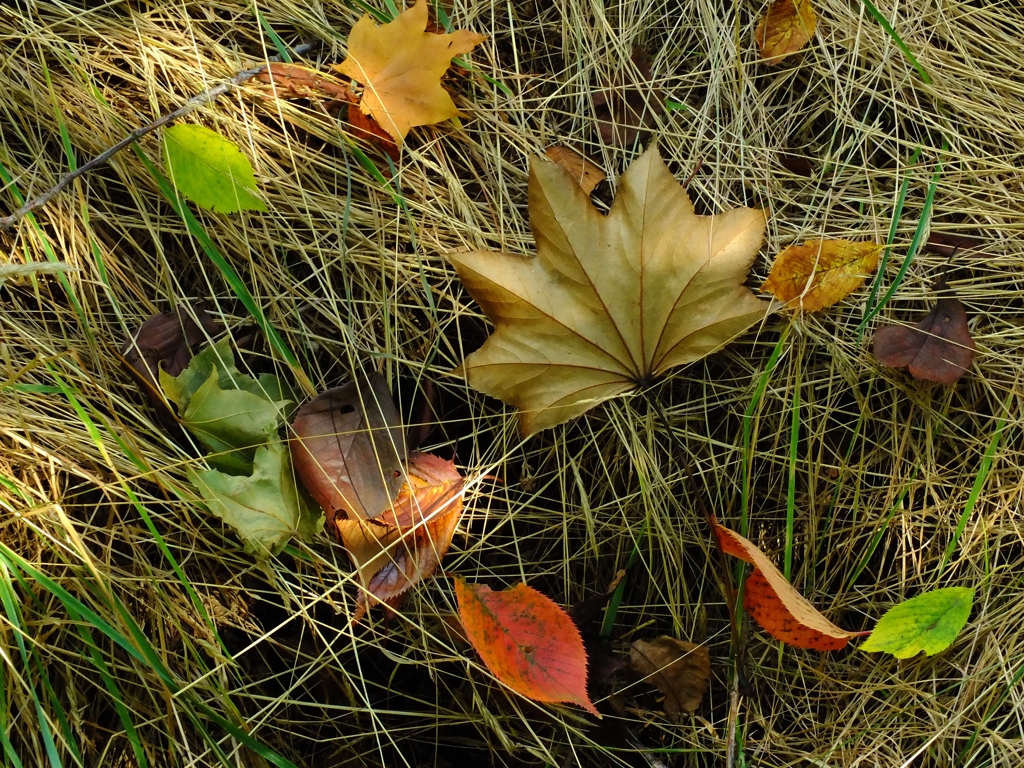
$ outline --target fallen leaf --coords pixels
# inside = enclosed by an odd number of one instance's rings
[[[600,214],[577,183],[564,169],[544,159],[532,162],[529,184],[530,223],[537,243],[537,257],[479,251],[447,254],[467,289],[497,328],[482,348],[466,358],[462,369],[473,387],[519,408],[522,433],[529,435],[576,417],[599,403],[647,383],[674,367],[690,363],[716,350],[766,316],[772,304],[759,300],[742,284],[761,244],[766,219],[760,209],[735,209],[716,216],[697,216],[687,194],[652,147],[633,163],[620,180],[618,193],[607,216]]]
[[[164,154],[169,177],[179,193],[204,208],[219,213],[232,213],[244,210],[267,211],[266,205],[256,194],[256,181],[251,163],[237,145],[204,126],[179,124],[164,129]]]
[[[403,465],[406,459],[405,437],[399,414],[383,376],[375,373],[320,394],[297,411],[291,426],[294,436],[289,442],[296,471],[306,488],[321,506],[327,517],[327,528],[334,535],[339,535],[336,529],[339,510],[351,519],[374,519],[389,509],[403,482]]]
[[[944,650],[952,644],[967,622],[971,611],[974,594],[974,589],[965,587],[952,587],[935,590],[919,595],[893,607],[884,614],[861,647],[865,652],[886,652],[899,659],[911,658],[922,651],[929,656]]]
[[[775,0],[768,8],[758,25],[754,35],[762,56],[771,64],[778,64],[786,57],[798,51],[813,38],[817,24],[817,17],[810,0]]]
[[[468,583],[456,576],[455,589],[461,618],[468,639],[494,677],[516,692],[535,701],[552,703],[571,702],[599,716],[586,691],[587,658],[579,631],[562,609],[541,593],[523,583],[500,592],[494,592],[485,585]]]
[[[120,353],[138,375],[146,380],[154,388],[159,388],[157,373],[161,368],[172,377],[180,374],[187,366],[193,357],[195,348],[223,329],[206,311],[194,304],[186,310],[179,307],[176,311],[157,314],[146,320],[121,348]]]
[[[374,521],[377,552],[373,551],[373,543],[365,539],[367,523],[353,520],[338,521],[339,533],[357,568],[364,590],[359,599],[353,622],[360,621],[369,600],[394,606],[394,601],[411,588],[434,573],[447,551],[462,513],[464,479],[453,463],[429,454],[414,454],[407,468],[407,479],[392,507]],[[360,539],[355,545],[359,551],[355,552],[348,537],[353,523],[361,524]]]
[[[957,298],[941,298],[930,312],[914,326],[884,326],[875,331],[872,349],[878,362],[889,367],[907,367],[914,378],[949,385],[956,383],[972,365],[976,345],[970,334],[964,305]]]
[[[252,460],[257,448],[276,437],[278,428],[284,419],[286,406],[291,400],[283,394],[281,384],[277,377],[264,374],[258,380],[236,369],[229,338],[215,344],[208,346],[190,360],[187,367],[175,377],[160,368],[158,372],[163,392],[178,408],[180,422],[213,454],[208,459],[214,465],[232,472],[246,474],[252,471]]]
[[[766,555],[746,538],[722,526],[713,520],[713,527],[723,551],[755,566],[745,583],[744,607],[764,630],[777,639],[789,645],[822,651],[842,649],[855,634],[839,628],[827,619],[789,583]]]
[[[320,529],[323,518],[312,510],[295,484],[287,450],[279,439],[258,448],[255,453],[252,475],[248,476],[229,475],[216,470],[195,470],[190,468],[188,472],[190,480],[203,497],[212,513],[234,528],[244,543],[245,551],[264,556],[278,553],[294,535],[310,541]]]
[[[272,91],[277,98],[316,98],[353,104],[358,101],[358,95],[351,89],[349,84],[332,76],[300,65],[276,62],[272,62],[256,77],[257,81],[273,86]]]
[[[967,251],[974,251],[971,257],[976,258],[982,257],[992,258],[991,254],[984,253],[978,250],[986,241],[979,237],[971,235],[960,235],[956,234],[930,231],[926,245],[929,250],[947,258],[951,258],[955,255]]]
[[[348,104],[347,119],[353,136],[364,141],[380,150],[391,157],[396,163],[400,157],[399,146],[389,134],[385,132],[373,117],[363,114],[357,104]]]
[[[767,278],[762,285],[762,290],[772,293],[777,299],[792,305],[795,301],[804,312],[814,312],[832,305],[858,288],[877,267],[882,245],[872,242],[857,242],[842,240],[824,240],[816,239],[786,248],[776,259]]]
[[[351,31],[348,41],[348,57],[335,70],[365,86],[360,105],[363,114],[371,115],[399,146],[411,127],[433,124],[458,116],[459,112],[450,96],[440,84],[440,80],[449,67],[452,57],[469,52],[487,37],[463,29],[451,34],[438,35],[427,32],[428,6],[426,0],[418,0],[414,6],[400,14],[390,23],[378,26],[365,14]]]
[[[609,146],[624,148],[632,147],[638,140],[643,141],[649,132],[656,124],[656,119],[663,109],[660,91],[651,85],[652,73],[649,56],[643,48],[635,47],[630,56],[631,66],[622,67],[615,79],[592,95],[599,132],[604,143]]]
[[[633,671],[658,688],[665,698],[664,703],[665,713],[669,720],[676,723],[680,722],[683,713],[691,714],[697,710],[710,682],[711,672],[709,652],[705,646],[684,641],[668,636],[660,636],[651,641],[641,640],[633,642],[630,648],[630,664]]]
[[[551,160],[566,170],[588,195],[606,178],[605,172],[586,156],[568,147],[557,145],[552,145],[545,150],[545,155]]]

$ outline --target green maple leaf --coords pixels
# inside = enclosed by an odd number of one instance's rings
[[[251,476],[230,475],[216,470],[189,470],[190,480],[202,496],[211,512],[235,529],[245,545],[245,551],[264,556],[279,552],[294,535],[308,541],[322,528],[323,518],[296,485],[288,449],[277,439],[256,449]]]
[[[968,620],[975,590],[965,587],[950,587],[922,594],[893,607],[881,618],[867,640],[861,645],[861,649],[868,652],[887,652],[900,659],[912,657],[923,651],[929,656],[950,647]]]

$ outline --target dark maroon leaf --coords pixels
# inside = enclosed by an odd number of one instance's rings
[[[880,364],[892,367],[908,367],[913,378],[950,385],[956,382],[971,366],[976,346],[969,332],[964,305],[957,298],[943,298],[938,301],[934,309],[913,327],[899,326],[880,327],[875,333],[873,343],[874,354]]]
[[[404,480],[403,466],[407,457],[406,441],[399,414],[383,376],[375,373],[322,393],[298,410],[292,425],[295,436],[290,441],[294,467],[303,484],[325,511],[327,530],[337,536],[336,517],[340,510],[343,517],[374,519],[390,508]]]
[[[204,310],[193,304],[187,310],[183,308],[150,317],[122,347],[120,351],[126,362],[155,388],[159,390],[158,373],[160,366],[171,376],[176,376],[184,370],[193,356],[193,348],[222,331],[221,326]]]
[[[781,165],[787,170],[796,175],[811,178],[814,174],[814,168],[810,159],[804,156],[788,152],[780,152],[778,158]]]
[[[121,347],[119,356],[122,363],[156,410],[158,419],[162,426],[173,434],[179,432],[180,428],[172,408],[164,398],[159,383],[159,370],[161,366],[172,376],[177,376],[187,367],[195,348],[221,331],[223,327],[195,303],[186,308],[180,307],[175,311],[154,315],[144,322],[135,334]]]
[[[662,111],[661,92],[651,85],[652,72],[648,54],[641,47],[635,47],[631,55],[632,66],[625,67],[612,83],[607,83],[604,88],[597,91],[592,96],[600,134],[605,144],[618,147],[632,147],[639,137],[642,141],[656,122],[656,116]],[[638,72],[640,77],[638,82],[636,76]]]

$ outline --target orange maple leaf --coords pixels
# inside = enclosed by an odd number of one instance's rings
[[[363,114],[371,115],[399,145],[412,127],[433,124],[458,116],[458,109],[440,82],[453,57],[470,51],[487,36],[464,30],[440,35],[427,33],[428,9],[426,0],[419,0],[414,6],[400,14],[390,23],[378,26],[365,14],[353,28],[348,39],[348,57],[333,69],[366,86],[359,106]]]

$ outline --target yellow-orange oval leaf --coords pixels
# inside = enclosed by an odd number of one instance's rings
[[[876,270],[882,245],[872,242],[814,239],[787,248],[775,259],[768,277],[762,285],[762,290],[772,293],[778,299],[806,312],[813,312],[828,307],[852,293]]]
[[[535,701],[553,703],[566,702],[575,703],[595,715],[599,714],[586,693],[587,657],[579,631],[568,615],[555,602],[524,583],[497,593],[485,585],[467,583],[457,576],[455,586],[462,621],[468,640],[497,679],[518,693]]]
[[[746,581],[744,607],[764,630],[777,639],[792,646],[823,651],[840,650],[857,634],[842,629],[828,620],[792,586],[764,553],[749,540],[713,521],[714,530],[723,551],[754,566],[754,570]]]
[[[778,64],[786,57],[798,51],[813,38],[817,23],[817,17],[810,0],[777,0],[768,7],[755,32],[755,38],[762,56],[771,64]]]

